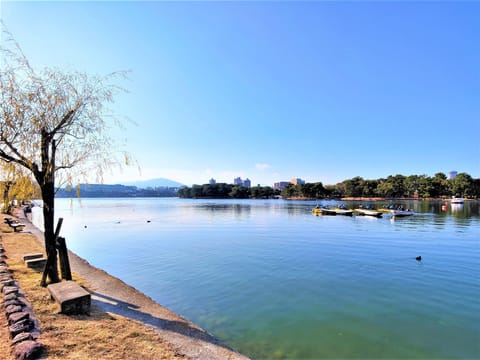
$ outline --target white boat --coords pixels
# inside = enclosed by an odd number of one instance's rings
[[[353,214],[353,210],[346,209],[340,208],[333,208],[335,209],[330,209],[335,212],[336,215],[352,216]]]
[[[394,209],[396,210],[391,210],[392,215],[395,217],[404,217],[411,216],[415,214],[414,211],[409,209],[405,210],[399,209]]]
[[[452,195],[451,204],[464,204],[464,198],[461,198],[453,196]]]
[[[363,208],[362,208],[358,208],[354,210],[356,214],[357,215],[364,216],[362,215],[368,216],[381,217],[383,213],[384,212],[373,209]]]

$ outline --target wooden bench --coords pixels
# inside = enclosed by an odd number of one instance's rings
[[[44,270],[47,260],[43,255],[42,253],[31,253],[23,255],[23,259],[28,268],[30,268],[37,271],[41,271]]]
[[[24,262],[35,259],[42,258],[44,257],[42,253],[28,253],[30,254],[25,254],[23,257]]]
[[[43,271],[45,267],[47,262],[47,258],[41,257],[43,258],[37,258],[24,261],[28,268],[30,268],[36,271]]]
[[[60,306],[60,312],[66,314],[90,314],[91,295],[83,288],[73,281],[62,281],[62,282],[51,284],[47,286],[51,296]]]

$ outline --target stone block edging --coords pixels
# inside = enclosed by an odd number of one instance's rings
[[[39,359],[45,351],[45,347],[38,339],[40,331],[32,306],[23,293],[19,285],[13,276],[5,260],[6,256],[2,243],[1,234],[0,236],[0,292],[2,296],[3,309],[8,322],[9,331],[11,338],[12,353],[16,359]]]

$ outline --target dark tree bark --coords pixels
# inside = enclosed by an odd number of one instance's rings
[[[54,201],[55,191],[54,182],[47,182],[41,186],[43,205],[44,230],[45,244],[45,249],[49,260],[47,263],[48,268],[46,270],[51,282],[54,283],[60,281],[58,272],[57,261],[57,253],[55,241],[54,218]]]
[[[43,204],[44,233],[45,241],[45,249],[48,258],[46,272],[51,282],[55,283],[60,281],[58,271],[55,233],[54,214],[55,186],[55,155],[56,147],[55,140],[51,140],[51,134],[44,130],[41,133],[41,158],[42,170],[35,168],[32,170],[40,187],[42,196]]]

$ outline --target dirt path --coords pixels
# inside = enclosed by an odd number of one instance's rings
[[[93,266],[70,251],[69,256],[71,268],[78,276],[86,280],[92,293],[92,302],[106,312],[116,314],[136,320],[154,328],[165,340],[173,345],[179,353],[192,359],[205,360],[225,359],[238,360],[244,360],[248,358],[234,351],[221,343],[211,335],[202,329],[155,302],[154,300],[120,280]],[[18,211],[16,215],[26,226],[23,232],[29,232],[35,235],[39,242],[43,244],[44,238],[42,232],[32,225],[22,212]]]

